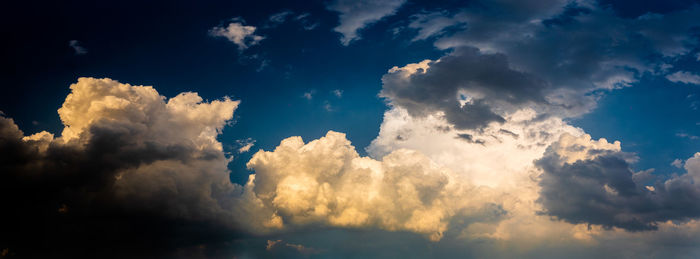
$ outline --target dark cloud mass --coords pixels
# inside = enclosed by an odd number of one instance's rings
[[[600,225],[607,228],[616,227],[631,231],[656,230],[658,223],[668,221],[682,221],[700,217],[700,186],[696,182],[700,172],[693,166],[686,166],[687,174],[671,177],[664,181],[651,174],[652,170],[633,172],[628,161],[629,155],[618,151],[590,148],[580,145],[573,145],[565,147],[575,152],[586,152],[589,157],[572,162],[561,156],[550,147],[543,158],[534,163],[543,170],[539,184],[542,188],[539,200],[544,206],[547,214],[568,222]],[[700,157],[697,155],[690,159],[691,163]]]
[[[445,118],[456,127],[462,129],[482,128],[491,122],[504,122],[504,118],[500,114],[504,109],[511,110],[515,105],[542,103],[546,103],[544,92],[548,87],[547,83],[529,74],[511,69],[506,56],[502,54],[485,54],[474,48],[459,48],[449,55],[443,57],[437,61],[422,62],[421,67],[413,68],[407,66],[403,68],[395,68],[382,78],[384,84],[380,96],[387,98],[393,104],[406,109],[414,116],[425,116],[438,111],[444,112]]]
[[[126,85],[107,79],[81,78],[59,112],[67,127],[78,127],[84,117],[91,120],[70,140],[65,132],[62,138],[54,139],[52,134],[45,132],[26,137],[10,118],[0,117],[0,203],[3,207],[1,228],[0,246],[20,257],[94,257],[175,256],[184,249],[195,249],[204,242],[210,245],[224,242],[235,236],[234,228],[226,201],[220,198],[235,193],[226,173],[227,157],[213,145],[208,146],[187,133],[206,133],[221,127],[238,102],[227,100],[201,104],[194,95],[179,95],[166,104],[153,88]],[[220,115],[213,115],[209,124],[196,122],[200,118],[176,118],[172,116],[180,112],[194,114],[196,110],[214,107],[221,110]],[[167,119],[172,126],[179,125],[177,132],[158,132],[164,135],[177,134],[183,137],[167,140],[152,135],[163,129],[156,120]]]

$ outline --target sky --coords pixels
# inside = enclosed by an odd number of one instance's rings
[[[400,0],[330,0],[326,1],[226,1],[12,2],[3,7],[0,82],[0,203],[6,216],[0,223],[0,258],[53,257],[266,258],[594,258],[698,258],[700,237],[700,22],[700,1],[520,0],[422,1]]]

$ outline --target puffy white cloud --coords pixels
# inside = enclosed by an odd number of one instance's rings
[[[258,151],[248,163],[248,167],[256,172],[245,187],[250,194],[247,201],[261,206],[262,210],[272,214],[258,214],[254,221],[260,229],[291,229],[311,225],[322,225],[355,228],[377,228],[392,231],[410,231],[422,234],[436,241],[441,239],[453,217],[476,217],[480,214],[498,215],[504,211],[494,203],[488,188],[475,188],[447,169],[440,167],[418,152],[404,149],[396,150],[380,160],[359,156],[344,134],[331,131],[324,137],[305,144],[300,137],[287,138],[273,151]]]
[[[255,26],[245,25],[241,19],[235,19],[226,26],[217,26],[209,30],[209,35],[216,37],[223,37],[227,39],[233,43],[237,45],[239,50],[242,51],[252,46],[256,45],[265,38],[264,36],[256,35],[255,32],[257,28]]]
[[[672,82],[676,83],[693,84],[700,85],[700,76],[690,72],[684,71],[679,71],[674,73],[673,73],[666,76],[667,79]]]
[[[619,141],[593,140],[580,129],[571,126],[557,117],[539,117],[537,112],[531,109],[524,109],[505,116],[505,123],[493,124],[480,130],[457,130],[439,114],[417,117],[400,108],[394,108],[385,113],[380,133],[367,150],[372,157],[380,157],[395,150],[406,149],[417,150],[473,186],[487,187],[496,199],[490,201],[501,206],[507,215],[493,221],[470,222],[459,226],[460,218],[454,217],[443,239],[435,245],[445,250],[447,255],[467,248],[484,257],[519,257],[534,258],[575,251],[583,258],[606,255],[634,256],[655,255],[687,255],[696,253],[691,245],[667,246],[670,240],[696,240],[700,235],[692,202],[696,190],[686,185],[698,171],[690,165],[687,175],[660,183],[654,183],[653,170],[637,172],[630,171],[627,166],[636,160],[635,156],[622,152]],[[561,158],[546,164],[562,168],[572,164],[588,163],[614,154],[623,168],[613,172],[614,167],[606,167],[610,177],[595,177],[596,171],[559,170],[560,174],[570,174],[572,179],[582,179],[580,183],[601,183],[593,185],[600,194],[612,197],[609,201],[615,203],[609,212],[580,205],[590,201],[587,197],[576,195],[582,187],[578,182],[551,184],[551,170],[542,168],[545,158],[555,156]],[[626,196],[626,189],[615,179],[633,182],[639,189],[634,192],[653,193],[659,197],[638,203]],[[628,229],[641,229],[636,227],[651,226],[657,230],[649,232],[628,232],[622,229],[609,228],[612,221],[600,220],[611,215],[622,215],[614,225]],[[570,214],[556,214],[563,212],[552,206],[552,201],[569,207]],[[636,218],[651,225],[621,223]],[[459,134],[469,134],[476,142],[465,141]],[[485,242],[492,245],[473,245],[474,241]],[[637,215],[647,206],[656,208]],[[580,221],[565,215],[579,215]],[[551,215],[562,216],[563,221],[559,221]],[[696,154],[690,161],[699,161]],[[673,222],[669,219],[682,219]],[[628,252],[621,253],[620,248]]]
[[[378,21],[384,17],[394,14],[399,7],[406,1],[404,0],[363,0],[359,1],[353,0],[335,0],[327,5],[328,9],[339,13],[340,24],[334,30],[342,34],[340,40],[343,45],[348,46],[351,42],[360,38],[359,31],[363,28],[373,23]]]

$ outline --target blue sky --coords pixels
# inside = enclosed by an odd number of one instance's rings
[[[127,254],[178,256],[162,251],[202,252],[204,256],[297,257],[419,255],[427,257],[456,256],[468,248],[472,257],[533,257],[583,252],[596,245],[601,253],[581,255],[616,257],[616,247],[633,249],[633,254],[649,255],[647,250],[630,248],[636,243],[655,243],[683,236],[686,245],[700,239],[697,175],[700,171],[700,90],[700,2],[694,1],[485,1],[335,0],[298,3],[285,1],[189,1],[121,2],[9,3],[3,14],[2,69],[0,73],[2,122],[0,147],[19,155],[2,160],[9,186],[34,191],[26,201],[39,201],[34,219],[49,218],[62,227],[64,218],[92,224],[105,215],[116,215],[115,224],[138,226],[165,218],[167,222],[146,231],[162,242],[162,250],[147,251],[141,243],[97,243],[93,256],[123,245]],[[48,244],[32,254],[26,239],[0,240],[0,248],[36,256],[58,250]],[[372,239],[391,247],[414,244],[396,254],[379,253],[379,247],[337,245],[345,241]],[[651,257],[699,255],[697,248],[658,246]],[[351,200],[364,195],[349,191],[369,186],[387,200]],[[176,241],[164,238],[171,224],[185,226],[181,232],[195,237]],[[194,92],[204,100],[180,107],[167,100],[191,101],[182,92]],[[535,237],[511,238],[533,230],[515,226],[536,226],[543,234]],[[413,189],[417,201],[387,191]],[[28,171],[51,177],[19,181]],[[141,95],[139,85],[152,86],[158,92]],[[58,207],[60,216],[46,214],[44,205]],[[45,242],[65,232],[49,230]],[[93,193],[108,206],[94,206]],[[376,182],[359,184],[363,176]],[[164,96],[163,103],[146,96]],[[135,205],[151,203],[158,210]],[[83,232],[69,232],[79,240]],[[217,204],[214,209],[196,204]],[[122,106],[114,98],[131,103]],[[239,150],[248,142],[251,150]]]

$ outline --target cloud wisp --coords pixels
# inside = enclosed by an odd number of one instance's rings
[[[352,42],[361,38],[360,31],[367,26],[378,21],[387,16],[393,15],[400,6],[404,4],[405,0],[364,0],[360,1],[346,0],[335,0],[327,4],[328,9],[339,13],[339,20],[340,24],[333,30],[341,34],[340,40],[342,45],[347,46]]]

